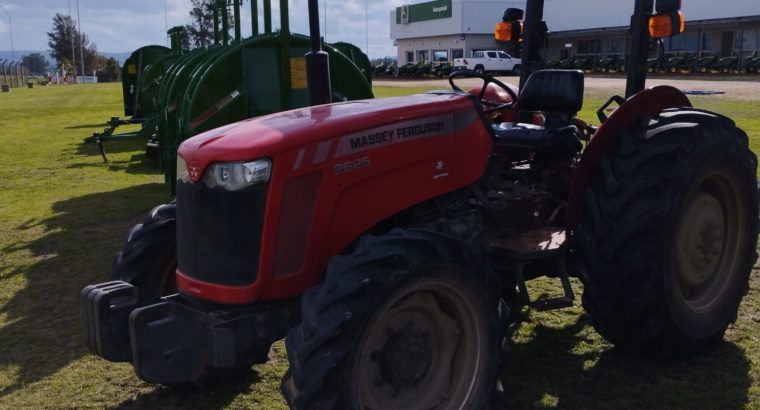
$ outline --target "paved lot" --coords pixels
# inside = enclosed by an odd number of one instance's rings
[[[685,91],[704,90],[722,92],[726,94],[714,96],[718,98],[727,98],[743,100],[758,100],[760,96],[760,75],[749,75],[740,77],[655,77],[648,79],[647,86],[651,87],[659,85],[670,85]],[[612,93],[623,94],[625,86],[625,77],[606,77],[586,76],[586,91],[603,91],[608,94]],[[375,79],[372,84],[379,86],[412,87],[428,86],[445,88],[449,86],[446,79],[439,80],[435,79],[428,80],[424,79]],[[516,84],[518,81],[517,77],[498,77],[499,80]],[[456,80],[469,86],[475,85],[479,80],[469,80]]]

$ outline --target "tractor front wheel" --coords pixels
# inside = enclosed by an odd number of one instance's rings
[[[151,295],[157,297],[165,296],[176,292],[176,284],[175,273],[177,266],[176,221],[176,202],[156,206],[141,223],[134,226],[130,231],[122,247],[112,264],[111,271],[111,278],[129,283],[146,291]]]
[[[111,271],[111,279],[124,281],[145,291],[153,297],[161,297],[177,293],[176,276],[177,263],[176,218],[176,202],[172,202],[155,207],[141,223],[134,226],[130,231],[122,247],[112,264]],[[239,370],[248,368],[252,365],[268,362],[268,356],[271,344],[254,347],[250,351],[238,353],[244,358],[236,368],[231,371],[222,370],[210,372],[204,379],[212,379],[233,374]]]
[[[428,231],[397,230],[383,236],[362,238],[353,254],[335,257],[330,265],[324,283],[306,292],[302,299],[302,322],[291,330],[285,340],[290,366],[282,381],[282,392],[292,409],[348,408],[353,409],[381,409],[486,408],[495,394],[507,347],[505,337],[508,309],[499,296],[498,279],[467,253],[460,243],[446,236]]]
[[[686,109],[665,111],[645,128],[624,134],[616,148],[601,160],[598,176],[585,193],[584,218],[575,233],[574,266],[584,285],[583,304],[598,332],[622,349],[646,354],[659,359],[688,356],[721,340],[729,324],[736,320],[739,303],[748,290],[750,273],[757,256],[758,206],[756,178],[757,160],[748,147],[747,136],[728,118],[703,111]]]

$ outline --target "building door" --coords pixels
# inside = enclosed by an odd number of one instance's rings
[[[721,54],[724,56],[730,56],[734,48],[734,31],[723,31],[721,34]]]

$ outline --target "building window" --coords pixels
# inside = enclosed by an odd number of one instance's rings
[[[464,54],[463,49],[452,49],[451,52],[452,59],[454,59],[463,58]]]
[[[608,50],[608,54],[624,54],[626,51],[626,37],[612,37],[609,39]]]
[[[448,57],[448,53],[449,54],[447,50],[434,50],[433,53],[433,61],[435,62],[439,62],[443,61],[444,62],[449,61]]]
[[[601,53],[601,39],[590,39],[586,40],[579,40],[578,44],[577,55],[592,55]]]
[[[429,61],[429,57],[428,50],[418,50],[417,53],[417,62],[424,63],[430,62]]]
[[[414,61],[414,53],[411,51],[407,51],[406,54],[406,63],[413,63]]]

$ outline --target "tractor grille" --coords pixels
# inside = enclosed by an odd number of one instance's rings
[[[183,274],[198,280],[214,284],[229,286],[240,286],[253,284],[257,277],[267,185],[259,185],[235,192],[227,191],[219,187],[212,189],[201,183],[187,183],[179,182],[177,188],[177,229],[178,267]]]

